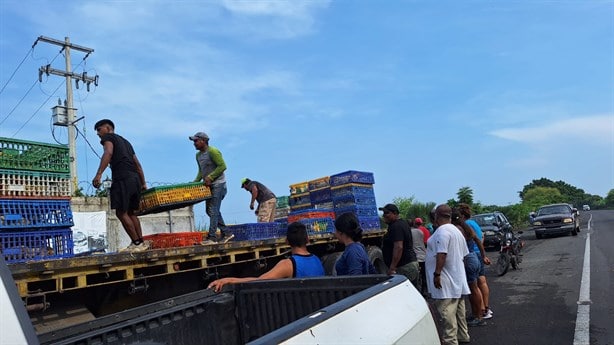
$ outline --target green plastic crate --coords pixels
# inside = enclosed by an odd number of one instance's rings
[[[0,137],[0,168],[7,169],[53,172],[60,173],[70,173],[69,151],[68,146],[29,141]]]
[[[289,196],[280,196],[276,198],[276,208],[287,208],[289,205]]]

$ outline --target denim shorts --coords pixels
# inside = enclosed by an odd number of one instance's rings
[[[476,256],[478,256],[478,258],[480,265],[480,267],[478,271],[478,276],[485,276],[485,264],[482,258],[477,255],[479,254],[477,253],[476,252]]]
[[[464,257],[465,271],[466,271],[467,281],[470,284],[476,282],[479,276],[480,264],[480,260],[475,252],[471,252]]]

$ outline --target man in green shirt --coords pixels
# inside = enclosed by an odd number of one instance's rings
[[[189,137],[197,151],[196,155],[196,159],[199,169],[194,182],[203,181],[205,185],[211,188],[212,197],[206,200],[206,212],[210,219],[209,232],[208,239],[202,243],[205,245],[218,243],[216,234],[218,227],[221,233],[221,237],[224,243],[233,237],[228,237],[224,239],[226,226],[220,211],[221,203],[227,192],[226,181],[224,173],[226,169],[226,165],[220,151],[216,148],[209,145],[209,136],[203,132],[198,132],[194,135]]]

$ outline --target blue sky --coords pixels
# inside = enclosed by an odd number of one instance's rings
[[[474,199],[485,204],[507,205],[519,202],[518,192],[535,178],[559,179],[593,194],[605,196],[614,185],[614,2],[610,1],[150,1],[5,1],[0,2],[0,131],[0,136],[53,143],[50,108],[66,96],[62,78],[53,75],[36,84],[38,68],[51,62],[55,69],[65,68],[59,47],[41,42],[29,53],[36,38],[41,35],[96,49],[83,64],[83,54],[72,51],[73,71],[100,75],[99,87],[75,90],[74,105],[85,119],[78,125],[99,155],[102,150],[92,126],[99,119],[109,117],[116,123],[116,131],[131,141],[144,167],[147,180],[153,184],[190,182],[196,174],[194,149],[187,137],[198,131],[206,131],[227,162],[228,194],[221,208],[228,223],[255,222],[247,193],[238,186],[243,176],[263,182],[278,195],[288,195],[288,185],[349,170],[374,172],[377,203],[383,204],[397,197],[413,197],[420,202],[442,202],[455,197],[459,188],[469,186],[474,192]],[[80,185],[88,192],[99,161],[82,137],[77,140]],[[66,128],[55,128],[54,135],[60,142],[67,143]],[[196,223],[207,223],[202,204],[197,206]]]

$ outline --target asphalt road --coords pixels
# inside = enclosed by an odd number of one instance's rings
[[[488,267],[486,274],[491,293],[490,306],[494,313],[486,326],[470,327],[471,344],[481,345],[532,344],[584,344],[581,340],[584,331],[585,344],[614,344],[614,298],[611,292],[614,286],[614,211],[589,211],[581,213],[581,231],[578,236],[566,236],[552,237],[536,240],[533,231],[526,231],[521,235],[526,242],[523,259],[518,270],[511,270],[501,278],[496,275],[494,268]],[[587,238],[589,236],[590,278],[590,289],[585,289],[584,294],[591,294],[586,299],[580,297],[584,258]],[[583,323],[578,321],[578,332],[575,320],[583,320],[578,315],[579,305],[585,305],[580,310],[586,310],[590,327],[582,327]],[[490,259],[496,262],[497,252],[488,252]]]

